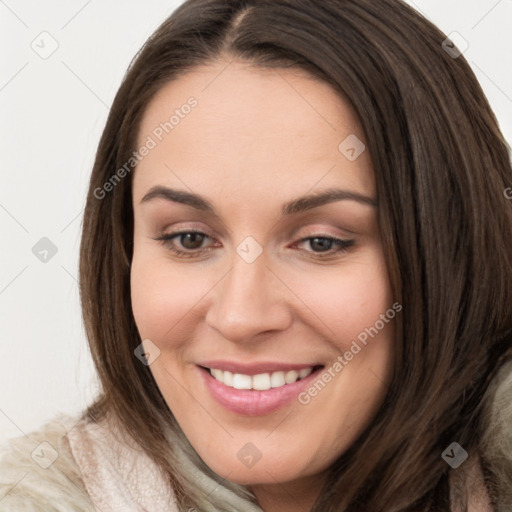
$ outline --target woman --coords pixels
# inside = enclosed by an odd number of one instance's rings
[[[80,290],[86,330],[103,391],[82,418],[63,417],[18,442],[3,456],[0,510],[297,511],[512,511],[511,363],[512,319],[512,205],[506,196],[512,177],[507,147],[494,116],[469,66],[440,31],[400,1],[188,0],[151,37],[132,64],[115,98],[96,156],[84,218],[80,260]]]

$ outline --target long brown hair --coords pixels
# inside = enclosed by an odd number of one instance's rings
[[[507,146],[481,87],[463,56],[455,57],[443,49],[444,34],[401,0],[187,0],[151,36],[131,64],[115,98],[96,154],[84,217],[80,256],[80,288],[85,328],[103,391],[87,414],[98,421],[109,410],[169,478],[183,510],[229,510],[229,506],[210,497],[207,506],[194,478],[176,464],[176,446],[180,445],[197,468],[249,505],[257,503],[250,492],[217,476],[205,466],[188,443],[158,389],[149,369],[133,355],[141,341],[132,314],[130,299],[130,266],[133,247],[132,174],[122,179],[108,192],[98,192],[131,157],[135,148],[141,116],[158,89],[194,67],[223,57],[240,59],[260,67],[301,69],[330,85],[353,105],[362,123],[375,172],[381,235],[395,299],[404,307],[397,319],[393,378],[381,409],[354,444],[332,466],[330,477],[313,510],[318,512],[385,511],[448,511],[448,466],[440,454],[454,440],[470,453],[479,453],[484,392],[512,340],[512,203],[503,193],[512,183],[512,175]]]

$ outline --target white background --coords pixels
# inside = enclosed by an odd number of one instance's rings
[[[0,441],[29,432],[59,412],[76,413],[94,398],[97,385],[82,326],[77,283],[80,231],[88,181],[97,145],[113,98],[130,61],[149,35],[182,2],[161,0],[116,2],[112,0],[28,1],[0,0],[0,153],[1,157],[0,220],[1,251],[0,284]],[[422,12],[447,34],[456,31],[468,41],[469,47],[464,54],[475,72],[498,118],[502,131],[510,144],[512,137],[512,0],[416,0],[408,2]],[[58,43],[58,48],[48,59],[42,59],[30,46],[46,30]],[[59,251],[44,264],[32,253],[32,247],[43,237],[48,237]]]

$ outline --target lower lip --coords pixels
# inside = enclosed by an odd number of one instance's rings
[[[226,386],[214,378],[209,371],[201,367],[198,367],[206,386],[214,399],[222,406],[226,409],[232,412],[248,416],[259,416],[269,414],[289,404],[303,391],[323,368],[318,368],[308,376],[291,384],[286,384],[280,387],[262,391],[254,390],[241,390]]]

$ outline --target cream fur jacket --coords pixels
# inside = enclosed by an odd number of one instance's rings
[[[174,494],[152,461],[136,446],[124,438],[112,423],[94,424],[80,420],[78,416],[60,415],[28,435],[9,440],[0,450],[0,512],[182,512],[176,503]],[[465,469],[457,474],[464,477],[463,484],[470,496],[468,512],[512,512],[512,360],[497,373],[486,396],[486,426],[482,447],[485,458],[498,476],[500,492],[493,509],[479,467],[471,456],[459,467]],[[218,509],[233,512],[247,512],[240,509],[240,502],[233,497],[232,507]],[[452,491],[452,511],[460,512],[464,510],[458,504]]]

